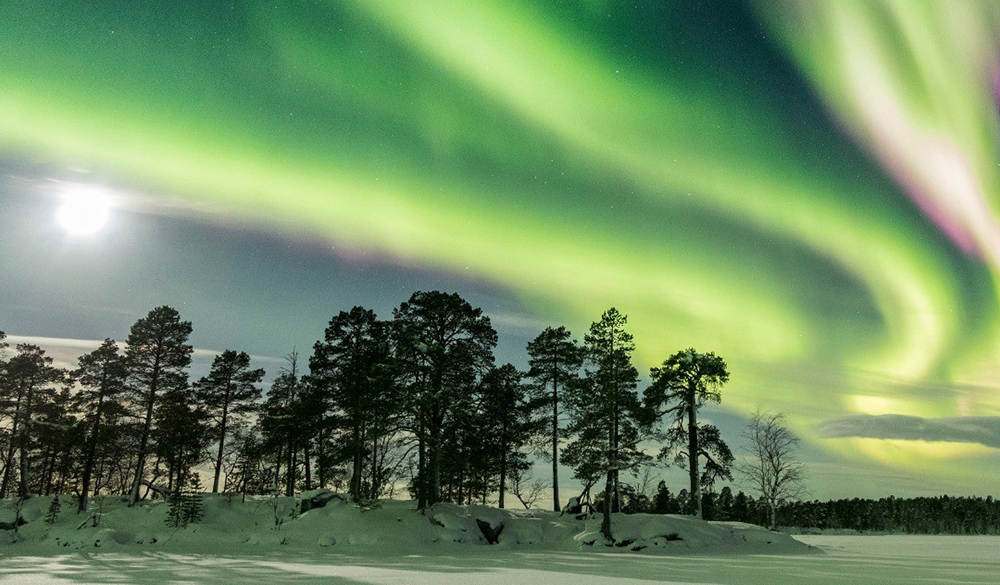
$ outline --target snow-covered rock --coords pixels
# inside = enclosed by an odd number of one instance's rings
[[[421,513],[411,501],[384,501],[369,510],[325,493],[304,494],[300,498],[204,496],[204,520],[185,528],[171,528],[165,522],[168,506],[160,501],[130,507],[120,498],[97,499],[85,515],[65,507],[53,525],[46,524],[43,517],[51,498],[37,497],[27,501],[21,514],[30,521],[19,529],[19,543],[3,536],[14,531],[0,531],[0,557],[13,553],[11,548],[38,553],[72,550],[153,550],[225,554],[243,548],[250,550],[332,550],[353,554],[431,554],[456,547],[493,544],[492,549],[636,552],[644,554],[688,554],[699,552],[795,553],[809,548],[787,535],[740,523],[705,522],[684,516],[635,515],[613,514],[612,523],[613,541],[606,541],[600,533],[601,516],[582,518],[545,511],[500,510],[492,507],[439,504]],[[0,502],[0,519],[13,518],[13,501]],[[318,498],[327,502],[321,507],[311,507],[300,515],[301,503]]]
[[[340,504],[345,504],[349,502],[349,497],[337,493],[327,489],[317,489],[303,492],[299,495],[297,499],[299,503],[298,507],[299,513],[303,513],[313,509],[325,507],[330,502],[335,501]]]

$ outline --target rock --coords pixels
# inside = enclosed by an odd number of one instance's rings
[[[20,526],[26,525],[27,521],[22,517],[18,516],[15,522],[0,522],[0,530],[13,530]]]
[[[477,518],[476,522],[479,528],[486,540],[488,544],[497,544],[499,537],[504,528],[505,524],[501,522],[495,527],[487,522]]]
[[[579,519],[584,519],[580,516],[588,516],[594,512],[592,505],[587,502],[581,502],[579,497],[574,497],[569,499],[561,514],[567,514],[576,516]]]
[[[337,539],[333,536],[328,535],[326,536],[321,536],[318,540],[318,545],[321,547],[327,547],[335,545],[337,543]]]
[[[346,497],[326,489],[319,489],[303,492],[299,497],[299,514],[304,513],[310,510],[324,507],[333,500],[337,500],[344,504],[348,502]]]

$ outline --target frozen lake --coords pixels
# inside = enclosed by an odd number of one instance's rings
[[[16,557],[0,560],[0,583],[200,583],[383,584],[432,583],[445,585],[542,583],[546,585],[632,584],[645,583],[788,584],[880,584],[952,583],[996,585],[1000,580],[1000,537],[952,536],[804,536],[798,538],[821,549],[822,553],[794,555],[736,555],[658,556],[618,554],[525,553],[476,547],[467,554],[439,556],[354,556],[288,551],[284,554],[244,556],[150,553],[106,553]]]

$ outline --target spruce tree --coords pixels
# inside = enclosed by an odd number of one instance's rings
[[[560,392],[565,392],[568,387],[578,380],[583,358],[582,350],[565,327],[554,328],[548,327],[526,346],[529,357],[529,370],[526,376],[533,381],[538,408],[550,415],[549,431],[551,439],[552,485],[554,511],[560,512],[559,465],[559,445],[561,437],[560,418]]]
[[[254,412],[261,395],[261,390],[257,385],[263,380],[264,369],[250,369],[250,356],[246,353],[227,350],[214,358],[209,374],[194,384],[194,395],[212,422],[211,434],[218,443],[214,464],[213,493],[218,493],[227,440],[244,417]]]
[[[662,366],[651,368],[650,373],[652,381],[644,396],[645,405],[656,419],[666,416],[669,426],[663,437],[667,444],[661,452],[661,458],[673,455],[676,463],[688,469],[690,484],[690,509],[692,514],[701,519],[701,488],[711,486],[717,478],[732,479],[731,470],[734,458],[716,426],[698,423],[697,416],[700,409],[707,402],[719,403],[721,399],[720,389],[730,378],[724,359],[712,353],[698,353],[693,348],[675,353],[663,362]],[[704,473],[699,470],[702,457],[705,461]]]
[[[185,526],[194,523],[200,522],[204,514],[204,506],[203,501],[204,495],[201,483],[200,476],[196,473],[192,473],[182,497],[182,506],[183,522]]]
[[[45,517],[45,523],[51,525],[55,523],[61,511],[61,504],[59,495],[57,494],[52,498]]]
[[[134,393],[135,402],[142,420],[136,466],[130,498],[130,505],[134,505],[139,499],[140,488],[144,477],[150,437],[153,427],[153,416],[160,397],[171,391],[180,391],[187,387],[187,369],[190,364],[193,347],[187,342],[193,329],[190,322],[182,321],[178,312],[169,306],[160,306],[150,311],[147,316],[138,320],[131,328],[127,341],[126,357],[129,373],[130,388]]]

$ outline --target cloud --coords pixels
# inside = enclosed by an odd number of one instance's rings
[[[6,340],[11,345],[10,354],[16,344],[25,343],[37,345],[43,348],[49,356],[54,359],[54,366],[70,369],[76,368],[77,358],[81,355],[97,349],[104,340],[75,339],[34,336],[9,335]],[[222,352],[221,350],[194,348],[192,354],[195,361],[209,362]],[[285,359],[280,357],[257,355],[251,355],[251,361],[266,364],[284,364]],[[125,345],[123,342],[118,342],[119,347],[124,349]]]
[[[993,448],[1000,449],[1000,417],[988,416],[977,416],[928,419],[914,416],[898,415],[872,415],[858,414],[824,421],[815,427],[818,434],[824,438],[845,438],[850,437],[968,443],[977,443]]]

